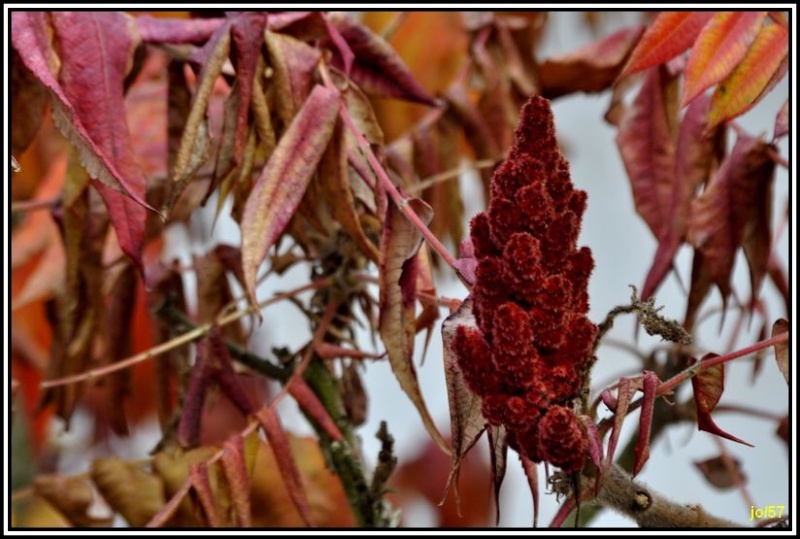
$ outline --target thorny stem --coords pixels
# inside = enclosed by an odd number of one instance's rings
[[[340,103],[340,116],[353,135],[381,183],[397,206],[406,217],[422,235],[428,243],[442,258],[448,265],[452,267],[456,274],[468,288],[471,288],[461,274],[457,267],[457,261],[453,256],[423,222],[408,203],[408,198],[403,195],[393,183],[373,152],[368,142],[355,124],[344,103]],[[319,68],[326,86],[330,88],[335,88],[324,63],[320,63]]]
[[[330,278],[325,278],[277,295],[258,304],[218,318],[216,321],[204,324],[186,333],[134,356],[101,368],[94,369],[81,373],[57,379],[43,381],[39,386],[43,389],[72,384],[91,380],[128,368],[134,365],[151,359],[173,349],[201,338],[207,334],[214,325],[221,327],[231,323],[245,316],[256,312],[270,305],[294,296],[304,291],[321,288],[330,285]]]

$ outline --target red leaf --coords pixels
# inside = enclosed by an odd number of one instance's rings
[[[743,135],[738,139],[734,148],[710,181],[704,192],[693,202],[687,240],[703,254],[711,279],[720,289],[724,298],[730,294],[730,280],[736,251],[744,243],[750,269],[751,284],[754,298],[766,272],[771,236],[770,227],[771,189],[775,165],[770,156],[770,146],[758,139]]]
[[[788,384],[789,382],[789,359],[788,340],[781,343],[775,344],[774,347],[776,361],[779,369]],[[787,319],[779,319],[773,323],[771,337],[775,337],[789,331],[789,325]]]
[[[730,457],[726,459],[722,456],[718,456],[704,461],[695,461],[694,465],[703,475],[709,484],[719,489],[730,489],[743,483],[746,479],[741,469],[740,460]],[[730,459],[733,469],[726,463]]]
[[[317,85],[282,138],[255,184],[246,204],[242,220],[242,246],[243,268],[248,296],[255,305],[256,273],[268,250],[282,233],[299,204],[321,157],[331,138],[338,113],[339,92]]]
[[[700,431],[705,431],[736,442],[753,447],[752,445],[720,429],[712,419],[711,413],[718,402],[724,389],[724,364],[720,363],[700,370],[692,379],[692,384],[697,414],[698,427]],[[700,362],[718,357],[718,354],[706,354]]]
[[[779,423],[775,433],[779,437],[787,444],[787,448],[790,447],[789,442],[789,420],[788,415],[783,417]]]
[[[333,441],[338,442],[344,439],[343,435],[315,393],[313,392],[302,378],[293,378],[289,386],[288,391],[300,406],[302,410],[318,424]]]
[[[101,145],[104,141],[95,140],[65,92],[53,74],[58,62],[48,37],[47,15],[42,12],[16,12],[11,13],[12,21],[12,44],[25,65],[52,94],[54,120],[58,128],[75,147],[85,168],[92,178],[114,189],[127,194],[145,208],[151,209],[137,192],[137,185],[131,183],[118,167],[129,164],[126,156],[121,164],[112,159]],[[76,12],[71,15],[88,21],[87,30],[91,34],[84,36],[79,26],[65,32],[73,37],[73,33],[97,44],[107,38],[97,26],[98,17],[112,14]],[[100,88],[87,88],[86,91],[112,101],[122,99],[122,85],[119,86],[120,95],[102,93],[108,82],[108,92],[112,92],[119,65],[114,65],[109,79],[102,78],[92,82]],[[88,51],[81,47],[77,50],[88,56],[90,62],[93,57],[96,66],[105,65],[109,60],[96,49]],[[120,38],[124,44],[126,39],[134,40],[129,26],[125,25]],[[120,142],[116,137],[123,128],[115,127],[110,142]],[[124,106],[116,120],[124,118]],[[80,73],[71,75],[81,81]],[[115,25],[123,20],[118,18]],[[86,70],[97,75],[96,71]],[[60,16],[68,15],[62,12]]]
[[[704,183],[718,165],[720,148],[724,142],[724,130],[720,129],[709,131],[707,127],[707,117],[710,101],[709,97],[705,96],[694,101],[688,108],[680,125],[676,148],[671,201],[668,210],[669,226],[663,226],[659,241],[658,249],[642,290],[642,298],[648,298],[654,293],[672,266],[672,261],[686,235],[690,216],[691,203],[699,186]]]
[[[612,426],[606,457],[605,468],[613,465],[613,460],[619,437],[621,433],[622,425],[626,416],[629,405],[633,396],[640,386],[641,379],[633,379],[624,377],[619,380],[617,395],[617,402],[614,411],[614,422]]]
[[[762,27],[744,58],[726,78],[719,83],[713,95],[711,111],[709,115],[710,126],[714,126],[742,115],[756,105],[785,75],[788,68],[788,53],[789,37],[787,28],[777,24],[770,24]]]
[[[616,139],[631,185],[637,211],[648,225],[655,236],[660,237],[662,230],[670,221],[665,202],[671,199],[673,190],[673,173],[675,161],[675,139],[677,123],[677,78],[669,76],[663,67],[649,71],[637,97],[621,122]]]
[[[776,116],[773,137],[774,140],[781,138],[789,133],[788,103],[788,98],[782,106]]]
[[[12,168],[16,173],[21,169],[13,154],[20,155],[29,145],[38,131],[50,100],[50,93],[25,66],[16,50],[12,48],[11,53],[10,88],[9,104],[14,120],[11,124],[11,136]]]
[[[251,97],[253,90],[253,80],[256,73],[256,64],[261,53],[267,14],[247,12],[238,15],[234,18],[231,28],[231,33],[235,54],[235,65],[239,97],[236,113],[236,125],[233,139],[234,159],[237,164],[241,162],[247,131]]]
[[[508,446],[507,437],[507,432],[504,426],[498,426],[488,425],[487,430],[490,449],[490,453],[492,469],[492,484],[494,488],[494,499],[496,510],[496,524],[499,523],[500,511],[499,494],[505,476]]]
[[[692,48],[685,73],[685,84],[681,101],[682,108],[705,90],[728,76],[744,57],[768,12],[722,12],[716,14],[703,29]]]
[[[635,455],[633,469],[632,471],[634,476],[639,473],[649,457],[649,447],[656,393],[656,389],[660,382],[658,377],[653,371],[644,371],[642,387],[643,396],[639,426],[639,435],[635,450]]]
[[[629,54],[644,30],[643,25],[620,30],[596,42],[591,43],[563,56],[547,58],[539,67],[541,95],[551,100],[555,98],[575,92],[597,93],[605,90],[613,84]]]
[[[274,410],[270,407],[264,407],[255,414],[263,428],[273,452],[286,488],[302,519],[307,526],[313,527],[310,507],[302,483],[300,474],[291,452],[288,438]]]
[[[596,491],[602,486],[603,452],[602,441],[596,425],[592,419],[586,415],[580,415],[579,418],[586,429],[588,442],[589,454],[593,462],[597,468]]]
[[[208,465],[204,462],[195,465],[191,465],[189,469],[189,476],[194,490],[197,495],[209,526],[216,528],[221,527],[223,523],[217,510],[215,502],[215,496],[211,488],[208,472]]]
[[[236,436],[226,441],[224,445],[221,459],[224,473],[229,486],[236,517],[236,527],[252,527],[250,496],[250,482],[245,455],[244,442],[241,436]]]
[[[481,412],[481,398],[469,390],[464,381],[462,372],[458,365],[456,352],[453,348],[453,341],[458,327],[462,325],[478,328],[472,310],[472,300],[469,296],[455,312],[442,322],[442,338],[443,344],[445,376],[448,394],[448,400],[450,415],[452,450],[452,463],[445,494],[452,484],[458,485],[458,473],[462,459],[477,441],[485,429],[486,423]]]
[[[193,366],[188,387],[184,396],[178,428],[178,441],[184,448],[192,448],[199,444],[202,415],[209,378],[208,359],[208,341],[204,339],[197,343],[196,361]]]
[[[520,458],[530,491],[531,491],[533,504],[533,520],[532,527],[536,528],[538,524],[539,494],[538,483],[537,465],[526,457],[520,455]]]
[[[662,12],[646,31],[637,45],[621,75],[621,77],[661,64],[665,63],[690,47],[694,42],[701,30],[713,16],[713,12]]]
[[[225,18],[205,18],[183,19],[154,17],[149,15],[139,15],[135,20],[137,29],[143,41],[156,44],[160,43],[189,44],[193,43],[198,44],[205,43],[220,26],[225,23]]]
[[[349,13],[330,13],[327,18],[330,24],[340,33],[355,56],[350,76],[364,92],[372,96],[398,98],[435,106],[435,100],[420,86],[392,46],[365,26],[353,18]],[[336,57],[341,66],[342,61],[341,57]]]
[[[413,362],[414,340],[416,332],[414,310],[416,299],[416,255],[422,243],[422,235],[398,208],[396,204],[389,202],[381,240],[380,281],[380,307],[379,330],[393,371],[400,385],[417,409],[429,434],[445,452],[449,452],[448,444],[439,432],[427,409],[418,384],[416,372]],[[432,210],[424,201],[414,198],[407,202],[426,225],[432,219]]]

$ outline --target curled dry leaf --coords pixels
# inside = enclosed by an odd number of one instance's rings
[[[35,494],[41,496],[67,518],[72,525],[77,527],[108,526],[111,522],[113,517],[95,517],[88,511],[95,502],[95,496],[90,481],[84,477],[69,477],[53,475],[40,475],[34,479],[33,489]]]
[[[244,438],[238,435],[231,438],[224,443],[221,460],[224,473],[230,493],[235,517],[235,526],[240,527],[252,527],[250,492],[250,474],[248,467]],[[253,454],[253,464],[255,456]]]
[[[324,152],[332,136],[338,112],[339,92],[317,85],[278,144],[253,188],[244,210],[242,221],[242,256],[246,290],[251,303],[255,304],[256,273],[267,252],[282,233],[298,206]]]
[[[458,472],[463,458],[478,440],[485,429],[486,422],[481,413],[481,398],[468,389],[458,364],[456,353],[453,347],[453,342],[458,326],[462,325],[477,328],[477,324],[472,310],[472,300],[468,297],[455,312],[442,322],[442,336],[444,356],[445,379],[447,386],[451,428],[452,458],[451,469],[446,490],[452,485],[458,486]]]
[[[427,430],[443,451],[449,452],[449,447],[436,427],[425,404],[418,384],[416,372],[413,362],[414,340],[416,331],[414,314],[416,301],[417,263],[417,253],[422,243],[422,235],[394,203],[390,201],[381,242],[380,279],[380,312],[379,329],[393,371],[403,389],[417,409]],[[422,200],[414,198],[406,202],[426,225],[432,218],[432,209]]]
[[[281,121],[283,130],[288,129],[293,119],[306,101],[313,83],[313,75],[321,55],[320,51],[297,39],[288,35],[267,31],[264,35],[265,44],[270,56],[269,64],[273,74],[270,84],[274,86],[275,96],[275,112]]]
[[[789,382],[789,357],[788,340],[781,343],[775,344],[774,347],[776,361],[779,369],[788,384]],[[775,337],[781,334],[789,332],[789,322],[785,319],[780,319],[773,323],[771,337]]]

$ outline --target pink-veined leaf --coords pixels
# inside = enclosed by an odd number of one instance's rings
[[[183,448],[193,448],[199,444],[202,415],[209,378],[208,341],[204,339],[197,343],[196,361],[193,366],[188,386],[184,395],[180,418],[177,431],[178,441]]]
[[[342,36],[355,56],[350,76],[367,95],[382,97],[393,97],[417,102],[429,105],[436,105],[435,100],[421,87],[395,50],[384,40],[367,27],[356,20],[348,13],[337,12],[328,15],[327,20]],[[335,56],[341,67],[341,56]]]
[[[636,391],[640,389],[642,380],[639,378],[633,379],[624,377],[619,380],[616,406],[614,410],[614,420],[609,440],[604,470],[613,465],[613,460],[624,420],[626,416],[632,398]]]
[[[332,24],[329,17],[323,14],[321,17],[325,25],[327,31],[340,57],[343,69],[344,75],[349,78],[352,72],[352,67],[355,60],[355,55],[349,44],[334,24]]]
[[[785,136],[789,133],[789,126],[788,107],[789,103],[787,99],[781,107],[776,116],[773,135],[773,139],[776,140]]]
[[[380,306],[379,329],[393,371],[401,387],[417,409],[426,428],[433,439],[445,452],[449,452],[449,446],[438,430],[427,408],[420,390],[413,361],[414,341],[416,332],[415,315],[417,272],[417,254],[422,244],[422,235],[393,202],[389,202],[381,240],[380,277]],[[413,198],[406,202],[426,225],[432,218],[432,209],[421,199]]]
[[[579,418],[587,431],[588,447],[590,457],[597,469],[596,475],[595,492],[598,492],[602,485],[603,457],[603,453],[602,440],[596,425],[589,415],[581,414]]]
[[[754,298],[766,273],[771,239],[771,209],[772,187],[775,165],[770,155],[770,146],[759,139],[741,135],[731,152],[713,176],[703,193],[692,202],[692,211],[686,240],[702,253],[712,281],[720,288],[724,299],[730,294],[730,282],[736,251],[740,246],[744,247],[750,270],[751,285]]]
[[[256,72],[256,68],[261,51],[267,15],[263,13],[246,12],[235,16],[231,26],[231,33],[235,55],[235,65],[237,81],[237,89],[239,93],[235,127],[233,138],[233,150],[234,160],[238,165],[241,161],[247,134],[248,122],[248,115]]]
[[[789,359],[788,340],[774,345],[775,358],[779,369],[788,384],[789,382]],[[789,330],[789,325],[787,320],[782,318],[773,323],[771,337],[775,337],[783,333],[787,333]]]
[[[211,375],[230,402],[244,415],[252,414],[257,407],[252,398],[246,391],[233,367],[232,358],[225,342],[220,332],[220,328],[214,325],[208,335]]]
[[[305,103],[313,84],[313,76],[321,55],[320,51],[304,42],[288,35],[267,31],[264,35],[264,41],[270,56],[269,64],[274,72],[271,83],[274,87],[277,117],[281,120],[283,130],[287,130],[295,116]]]
[[[335,442],[339,442],[345,439],[340,430],[315,393],[313,392],[302,378],[294,378],[289,385],[288,390],[289,392],[304,412],[310,416],[325,433]]]
[[[442,337],[444,356],[444,365],[450,415],[452,450],[452,464],[443,500],[452,484],[456,489],[456,499],[458,499],[458,474],[462,460],[477,441],[485,429],[486,423],[481,412],[481,398],[468,389],[459,366],[453,344],[457,326],[466,325],[476,329],[477,325],[472,310],[472,300],[469,296],[459,307],[459,308],[442,322]]]
[[[636,99],[622,120],[616,139],[631,185],[637,211],[647,224],[655,236],[659,237],[664,226],[669,223],[668,202],[672,196],[674,179],[675,143],[677,128],[677,78],[669,75],[664,68],[654,68],[648,73]]]
[[[634,477],[639,473],[649,457],[650,449],[650,438],[656,394],[656,389],[660,382],[658,376],[652,371],[644,371],[642,385],[643,397],[639,425],[639,431],[638,440],[635,449],[634,463],[632,473]]]
[[[598,41],[591,43],[565,55],[548,58],[539,67],[539,74],[542,96],[551,99],[576,92],[594,93],[603,91],[610,87],[617,78],[634,45],[642,34],[644,27],[638,26],[618,31]]]
[[[718,489],[724,490],[733,488],[743,483],[746,479],[741,469],[741,465],[739,459],[731,457],[727,459],[720,455],[703,461],[695,461],[693,464],[702,474],[708,483]],[[728,464],[728,459],[730,462],[730,467]]]
[[[162,43],[183,44],[204,44],[218,28],[227,21],[223,18],[195,18],[191,19],[163,18],[145,15],[135,17],[136,27],[144,42],[158,44]]]
[[[22,12],[16,11],[11,14],[12,27],[11,38],[12,46],[16,49],[25,65],[51,93],[53,97],[53,118],[58,128],[76,149],[84,166],[91,177],[105,185],[128,195],[138,203],[148,209],[152,209],[137,192],[135,185],[131,185],[125,175],[118,169],[118,165],[92,137],[55,76],[53,70],[57,69],[58,61],[48,38],[47,14],[43,12]],[[124,32],[134,42],[136,37],[131,34],[130,27],[126,25]],[[108,60],[99,54],[97,67],[104,65]],[[124,107],[120,113],[124,119]]]
[[[724,390],[724,364],[720,363],[710,367],[702,368],[692,379],[692,385],[697,413],[697,420],[699,430],[708,432],[733,441],[752,447],[752,445],[720,429],[712,419],[711,413],[718,402]],[[701,363],[719,356],[710,352],[701,359]]]
[[[701,30],[713,16],[713,12],[662,12],[646,31],[632,53],[628,62],[620,76],[623,77],[666,62],[692,46]]]
[[[754,12],[722,12],[715,14],[703,29],[693,45],[686,68],[681,107],[685,106],[701,93],[730,74],[746,54],[768,12]]]
[[[280,141],[253,188],[245,206],[242,222],[242,248],[243,268],[247,293],[251,303],[255,304],[256,273],[267,252],[282,233],[300,202],[332,135],[338,113],[339,92],[317,85]]]
[[[311,516],[311,509],[302,482],[300,474],[293,457],[287,435],[283,428],[277,415],[271,407],[263,407],[255,414],[265,432],[268,441],[272,449],[282,477],[288,492],[293,502],[305,524],[310,527],[314,526]]]
[[[763,25],[743,59],[729,75],[717,85],[713,95],[711,109],[709,113],[709,128],[742,115],[756,105],[786,74],[788,67],[789,36],[787,27],[776,24]]]
[[[668,207],[668,224],[662,227],[658,248],[642,290],[642,298],[648,298],[654,293],[672,266],[673,259],[678,249],[685,239],[690,215],[691,203],[699,186],[704,183],[719,164],[720,147],[724,145],[724,129],[707,130],[707,119],[710,103],[709,96],[703,96],[691,103],[687,109],[679,128],[675,154],[675,160],[671,201]]]
[[[131,18],[120,13],[104,12],[53,12],[52,19],[57,40],[63,52],[59,78],[64,95],[73,108],[76,118],[85,128],[89,136],[125,180],[128,192],[143,201],[147,190],[146,179],[133,152],[128,126],[125,121],[124,84],[139,39]],[[140,203],[94,176],[91,170],[86,167],[106,205],[121,248],[134,262],[138,269],[142,271],[141,255],[144,242],[146,210]]]
[[[223,469],[231,494],[232,503],[235,513],[235,522],[237,527],[248,527],[252,526],[250,496],[250,480],[246,460],[244,442],[243,438],[238,435],[227,440],[224,444],[221,459]]]
[[[500,513],[500,506],[499,499],[500,491],[506,472],[508,445],[506,428],[502,425],[498,426],[488,425],[487,428],[488,439],[490,448],[490,456],[492,471],[492,484],[494,491],[494,499],[496,510],[496,524],[499,523]]]
[[[532,497],[533,507],[533,518],[532,527],[535,528],[538,526],[539,500],[538,475],[538,466],[533,462],[522,455],[520,455],[520,459]]]
[[[209,475],[208,465],[204,462],[189,466],[189,475],[192,486],[199,500],[205,516],[207,523],[210,527],[217,528],[222,527],[223,523],[219,514],[215,501],[216,496],[212,491]]]

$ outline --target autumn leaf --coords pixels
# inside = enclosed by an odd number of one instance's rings
[[[293,119],[301,109],[306,101],[313,84],[313,75],[320,58],[320,51],[297,39],[288,35],[267,31],[265,35],[265,44],[270,56],[269,64],[274,73],[275,111],[281,121],[283,130],[288,129]]]
[[[773,133],[773,139],[776,140],[788,134],[789,130],[788,105],[788,98],[781,107],[778,113],[777,112]]]
[[[648,72],[637,97],[621,122],[616,139],[632,189],[636,210],[648,225],[654,236],[660,237],[663,227],[669,223],[668,206],[664,203],[672,198],[674,180],[675,148],[677,129],[677,78],[669,75],[663,67]]]
[[[550,100],[576,92],[596,93],[603,91],[610,87],[617,78],[634,45],[642,34],[644,27],[637,26],[618,31],[596,42],[591,43],[565,55],[551,57],[542,62],[538,70],[542,95]]]
[[[109,156],[103,142],[95,140],[55,75],[59,60],[54,53],[48,34],[50,30],[47,21],[47,15],[43,12],[22,12],[16,11],[11,14],[13,32],[11,42],[25,65],[50,92],[53,98],[53,117],[58,128],[77,150],[83,165],[92,178],[109,187],[128,195],[145,208],[152,209],[137,192],[137,184],[131,184],[119,167],[128,162],[118,163]],[[107,13],[63,13],[59,14],[62,22],[71,17],[83,17],[96,22],[92,25],[95,33],[86,36],[74,29],[63,28],[62,36],[86,38],[86,43],[95,42],[93,51],[80,46],[75,54],[86,54],[90,61],[93,57],[96,66],[104,65],[107,61],[97,47],[97,43],[113,38],[105,34],[101,20],[111,16],[122,35],[114,37],[123,40],[136,40],[128,18],[124,15]],[[106,98],[122,102],[122,86],[117,87],[119,94],[115,95],[115,80],[102,78],[87,83],[96,87],[88,88],[88,92],[96,92],[101,99]],[[85,70],[97,76],[103,75],[96,70]],[[118,119],[124,116],[124,108],[120,108]],[[120,140],[113,138],[109,142],[116,144]],[[93,117],[95,111],[84,111]],[[81,74],[72,75],[80,81]],[[120,65],[116,63],[116,71],[120,70]],[[114,78],[118,74],[108,73]],[[119,130],[125,127],[114,127]],[[127,65],[127,59],[122,65]]]
[[[739,459],[732,457],[724,458],[722,455],[701,461],[695,461],[694,465],[702,474],[708,483],[718,489],[724,490],[733,488],[741,484],[746,482],[746,477],[741,470],[741,464]],[[729,461],[733,469],[727,464]]]
[[[774,347],[776,361],[779,369],[788,384],[789,382],[789,356],[788,341],[784,341],[781,343],[775,344]],[[781,334],[789,332],[789,325],[787,319],[779,319],[773,324],[771,337],[775,337]]]
[[[436,427],[424,402],[418,383],[413,361],[414,337],[416,332],[414,310],[416,299],[416,254],[422,243],[422,236],[394,203],[390,202],[388,208],[381,241],[380,282],[380,310],[379,331],[386,348],[392,369],[402,388],[417,409],[427,430],[445,452],[449,452],[448,446]],[[425,224],[429,223],[432,217],[432,211],[424,201],[414,198],[406,202]]]
[[[316,395],[302,378],[293,378],[289,385],[288,391],[307,415],[314,420],[319,427],[335,442],[342,442],[344,438],[339,428]]]
[[[532,497],[533,505],[533,518],[532,527],[534,528],[538,527],[539,501],[538,475],[537,470],[537,464],[522,455],[520,455],[521,462]]]
[[[742,60],[730,74],[717,85],[712,98],[711,109],[709,113],[709,128],[742,115],[753,107],[783,78],[788,68],[789,37],[787,28],[777,24],[770,24],[762,27]]]
[[[213,528],[217,528],[223,525],[217,506],[209,477],[208,465],[205,462],[189,465],[189,476],[194,492],[197,496],[206,519],[207,525]]]
[[[616,404],[613,409],[614,419],[606,453],[605,468],[613,465],[616,448],[621,432],[622,426],[628,410],[632,397],[641,386],[640,379],[633,379],[624,377],[619,380],[617,392]]]
[[[237,435],[231,438],[224,443],[221,459],[224,474],[231,494],[232,504],[235,511],[236,527],[248,527],[252,526],[250,494],[250,473],[248,469],[245,443],[242,437]]]
[[[744,247],[750,270],[752,293],[755,298],[767,268],[769,246],[771,242],[771,193],[775,164],[770,155],[771,146],[758,139],[743,134],[737,141],[733,149],[709,182],[702,194],[692,202],[692,211],[686,240],[702,253],[712,281],[718,286],[724,298],[730,294],[730,280],[736,252],[740,246]]]
[[[165,19],[148,15],[138,15],[135,20],[137,29],[143,41],[156,44],[166,43],[181,44],[204,44],[219,27],[225,23],[225,19],[219,18]]]
[[[125,519],[130,526],[135,528],[142,527],[150,521],[166,503],[162,481],[157,476],[143,470],[140,464],[127,462],[119,458],[94,459],[91,466],[90,473],[92,481],[111,508]]]
[[[105,527],[111,523],[112,517],[97,517],[90,513],[90,507],[94,504],[95,496],[90,481],[84,477],[70,477],[54,475],[40,475],[34,479],[33,489],[35,493],[41,496],[56,508],[73,526],[84,527]]]
[[[16,50],[12,48],[11,53],[10,88],[10,111],[13,115],[13,122],[11,122],[11,150],[13,154],[20,155],[29,145],[38,131],[50,100],[50,95],[46,88],[39,82],[35,76],[24,64]],[[12,168],[15,172],[21,170],[18,163],[12,154]]]
[[[620,75],[621,78],[646,69],[665,63],[692,46],[700,32],[709,20],[715,15],[711,12],[683,12],[662,12],[645,32],[631,54],[627,64]]]
[[[681,107],[685,106],[701,93],[728,76],[745,56],[749,47],[756,35],[768,12],[721,12],[715,14],[703,29],[693,45],[685,72],[685,83],[681,100]]]
[[[650,437],[651,433],[656,393],[656,389],[660,382],[658,376],[652,371],[645,371],[643,375],[642,384],[642,389],[643,397],[639,425],[639,433],[637,443],[635,449],[634,462],[632,473],[634,476],[638,474],[649,458],[650,450]]]
[[[278,144],[249,196],[242,218],[242,258],[247,293],[251,303],[255,304],[256,273],[267,252],[281,234],[297,208],[321,158],[332,136],[338,113],[339,92],[317,85]]]
[[[500,514],[500,491],[505,475],[507,466],[508,438],[507,428],[501,425],[499,426],[488,425],[487,431],[490,449],[490,453],[492,473],[491,476],[494,493],[494,501],[496,509],[496,524],[499,524]]]
[[[233,138],[233,156],[236,163],[240,165],[246,139],[251,98],[254,86],[254,78],[257,74],[256,67],[260,56],[267,16],[265,13],[248,12],[235,15],[231,27],[235,63],[238,97],[238,103],[235,116],[236,120]]]
[[[718,357],[716,354],[706,354],[700,361],[701,368],[692,379],[692,385],[697,413],[698,430],[709,432],[733,441],[752,447],[752,445],[720,429],[712,419],[711,413],[718,402],[724,390],[724,364],[720,363],[709,367],[702,368],[702,362]]]
[[[468,297],[455,312],[442,322],[442,337],[444,356],[444,364],[450,414],[452,453],[452,459],[450,475],[446,490],[453,484],[458,488],[458,475],[462,459],[477,441],[485,429],[486,422],[481,413],[481,398],[468,389],[458,364],[456,352],[453,347],[453,341],[458,327],[463,325],[469,327],[478,328],[472,309],[472,300]]]

